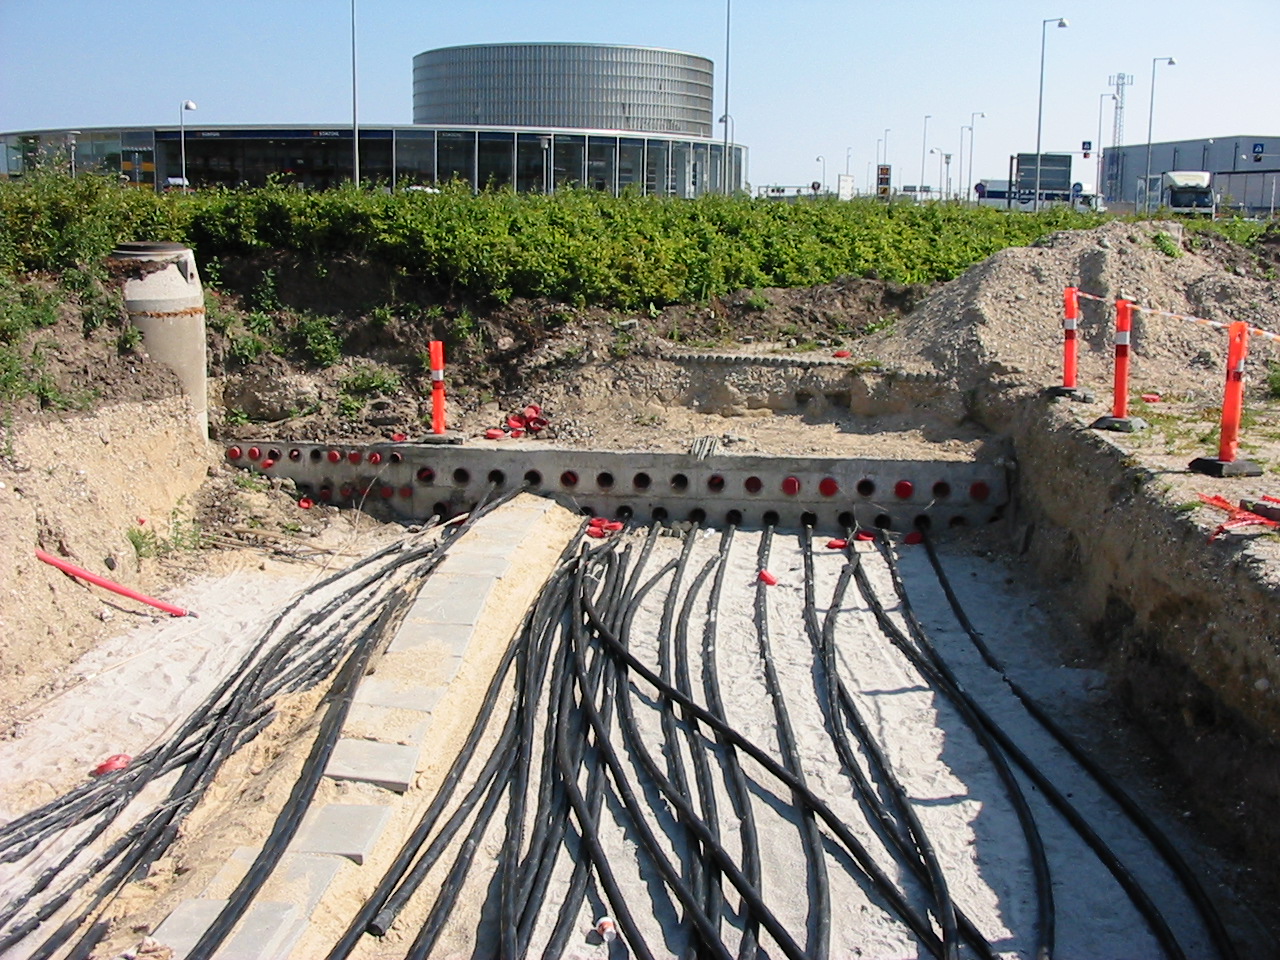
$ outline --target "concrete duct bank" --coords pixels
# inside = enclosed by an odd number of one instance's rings
[[[998,519],[1009,499],[1008,479],[1003,466],[965,461],[882,460],[724,454],[716,451],[714,443],[696,444],[690,453],[608,452],[558,448],[535,440],[505,447],[406,443],[355,445],[260,441],[227,445],[224,455],[231,464],[294,481],[301,495],[317,502],[356,506],[379,500],[405,519],[447,517],[470,510],[488,494],[524,485],[529,491],[562,499],[583,513],[627,520],[798,527],[804,525],[834,533],[853,527],[909,530],[919,526],[938,528],[980,524]]]

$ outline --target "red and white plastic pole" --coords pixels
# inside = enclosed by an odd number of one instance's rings
[[[1070,286],[1064,289],[1063,336],[1063,381],[1061,386],[1049,388],[1046,392],[1051,397],[1070,397],[1088,402],[1092,402],[1092,397],[1077,388],[1078,363],[1078,326],[1080,314],[1080,293],[1078,287]]]
[[[1133,303],[1123,298],[1115,300],[1116,318],[1114,346],[1115,356],[1113,407],[1111,416],[1100,418],[1091,425],[1095,429],[1105,429],[1120,432],[1132,432],[1149,426],[1143,419],[1129,416],[1128,407]]]
[[[444,350],[444,345],[442,341],[434,340],[429,343],[432,387],[432,430],[434,434],[440,435],[446,433],[445,418]]]
[[[1197,458],[1189,464],[1191,470],[1217,477],[1238,476],[1261,476],[1263,471],[1260,465],[1251,461],[1238,461],[1239,432],[1244,400],[1244,371],[1250,333],[1249,324],[1237,320],[1228,327],[1228,352],[1225,388],[1221,418],[1219,452],[1217,458]]]

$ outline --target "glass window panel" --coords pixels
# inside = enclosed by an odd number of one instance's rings
[[[554,182],[556,187],[582,185],[584,176],[586,137],[578,135],[556,135],[553,142],[554,160]]]
[[[594,189],[611,193],[615,193],[617,146],[616,138],[591,137],[588,148],[588,158],[587,185]]]
[[[618,187],[620,194],[629,188],[643,190],[644,182],[644,140],[623,138],[619,141],[618,156]]]
[[[495,189],[510,186],[513,180],[513,157],[514,135],[510,133],[490,132],[481,132],[479,136],[478,151],[479,157],[478,184],[481,189]]]
[[[397,186],[420,185],[431,185],[435,180],[435,141],[434,132],[414,132],[396,131],[396,149],[395,158]]]
[[[645,181],[647,194],[667,195],[672,193],[669,172],[669,142],[661,140],[647,140],[646,176]]]
[[[694,182],[693,157],[690,143],[685,141],[671,143],[671,190],[677,197],[688,198],[694,196]]]
[[[534,134],[519,134],[517,152],[516,189],[522,192],[548,192],[549,182],[547,176],[551,146],[551,137]]]
[[[442,183],[460,179],[469,185],[474,185],[474,167],[475,137],[473,132],[451,131],[439,131],[437,135],[437,180]]]

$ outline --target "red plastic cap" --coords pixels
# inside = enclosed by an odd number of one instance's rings
[[[506,425],[512,430],[523,430],[527,424],[527,418],[521,415],[515,414],[507,416]]]
[[[261,452],[260,448],[254,446],[249,448],[247,455],[250,460],[255,461],[259,460],[261,456]]]
[[[839,491],[839,483],[833,478],[827,477],[820,481],[818,488],[821,495],[828,497],[835,496]]]
[[[827,549],[845,549],[848,545],[848,540],[841,538],[836,538],[828,541],[826,545]]]
[[[367,460],[370,464],[379,464],[383,458],[380,452],[373,452],[368,455]]]
[[[758,574],[758,579],[767,585],[776,585],[778,581],[769,571],[761,569]]]
[[[407,440],[407,434],[397,432],[392,434],[390,439],[394,442],[403,442]]]
[[[491,440],[498,440],[503,439],[506,435],[502,429],[498,428],[490,428],[485,431],[484,437]]]
[[[314,505],[315,502],[309,497],[302,497],[297,502],[298,507],[302,509],[311,509]]]
[[[904,540],[905,544],[919,544],[923,542],[923,534],[919,531],[911,531],[905,535]]]
[[[988,484],[982,481],[977,481],[970,486],[969,493],[971,499],[979,502],[984,501],[990,496],[990,489]]]
[[[1156,393],[1145,393],[1140,395],[1143,401],[1149,403],[1157,403],[1162,401],[1161,395]]]
[[[359,451],[352,451],[348,453],[347,459],[352,464],[359,464],[361,461],[361,455]]]
[[[542,408],[537,404],[529,404],[523,409],[522,414],[526,421],[534,419],[538,419],[542,418]]]
[[[601,539],[607,537],[608,535],[604,530],[598,527],[587,527],[586,535],[594,539]]]
[[[522,429],[512,429],[509,434],[510,438],[515,439],[522,439],[526,432]]]
[[[275,460],[269,458],[261,461],[260,467],[264,470],[269,469],[275,465]]]
[[[328,459],[331,463],[336,463],[342,460],[342,456],[339,450],[330,450],[327,455]]]
[[[526,419],[526,429],[531,433],[537,433],[544,429],[549,425],[549,421],[545,418],[539,416],[535,416]]]
[[[912,495],[914,491],[914,486],[910,481],[902,480],[896,483],[894,487],[895,496],[901,499],[909,499]]]
[[[841,349],[833,352],[832,356],[835,358],[851,358],[851,351]]]
[[[789,476],[782,481],[781,488],[784,494],[792,496],[797,495],[802,485],[797,477]]]
[[[872,541],[876,539],[876,535],[872,532],[868,530],[860,530],[855,535],[855,540],[864,542],[868,541]]]
[[[399,488],[399,494],[401,498],[408,499],[413,496],[413,488],[407,484]]]
[[[394,496],[396,491],[394,487],[387,485],[382,485],[379,489],[380,496],[384,499],[390,499]]]
[[[589,526],[599,528],[603,528],[608,521],[607,517],[599,516],[594,516],[589,522]]]
[[[607,532],[616,532],[621,531],[624,527],[624,523],[620,521],[607,521],[601,528]]]
[[[111,756],[94,768],[91,775],[97,777],[126,768],[132,762],[132,756],[125,754],[117,754]]]
[[[239,446],[234,446],[227,448],[226,455],[229,460],[235,460],[241,458],[243,451]]]

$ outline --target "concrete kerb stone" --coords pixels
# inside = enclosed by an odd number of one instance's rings
[[[440,684],[426,685],[415,682],[411,672],[392,669],[390,662],[399,658],[389,654],[383,656],[380,666],[384,668],[386,676],[370,675],[362,680],[354,698],[354,703],[387,708],[407,709],[428,712],[432,711],[443,695],[445,689]]]
[[[390,818],[391,811],[388,807],[379,805],[329,804],[307,813],[290,847],[288,852],[326,854],[343,857],[361,865],[372,850]]]
[[[250,957],[268,960],[287,957],[288,953],[301,931],[300,924],[302,913],[295,904],[269,901],[258,901],[251,906],[234,932],[214,955],[215,960],[243,960]],[[173,950],[174,960],[183,960],[229,902],[223,899],[193,899],[182,902],[156,929],[152,937]]]
[[[494,578],[490,576],[476,576],[460,574],[436,574],[429,578],[408,612],[407,618],[437,623],[476,624],[492,589]]]
[[[365,782],[401,793],[407,792],[415,778],[420,748],[414,745],[388,743],[364,739],[340,739],[335,746],[324,775],[332,779]]]

